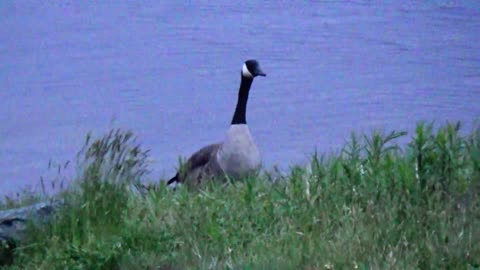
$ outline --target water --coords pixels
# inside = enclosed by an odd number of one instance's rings
[[[40,176],[50,179],[57,173],[48,169],[49,160],[59,163],[74,159],[88,132],[99,135],[114,127],[133,129],[144,147],[151,149],[153,178],[167,177],[175,171],[178,155],[187,156],[203,145],[220,140],[228,127],[236,100],[242,62],[250,57],[258,59],[268,77],[255,79],[249,102],[247,120],[261,150],[266,168],[276,165],[284,168],[305,162],[315,149],[322,152],[336,151],[352,131],[361,132],[375,128],[411,131],[418,120],[434,120],[438,123],[460,120],[470,126],[480,115],[480,1],[392,1],[388,3],[371,1],[329,2],[298,1],[240,1],[218,5],[208,1],[183,2],[173,1],[114,1],[88,2],[22,1],[4,0],[0,5],[0,194],[9,194],[25,187],[37,187]]]

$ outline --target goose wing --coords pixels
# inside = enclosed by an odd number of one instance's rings
[[[179,172],[172,178],[167,182],[167,186],[175,182],[183,182],[187,175],[197,169],[206,165],[211,159],[215,158],[215,155],[222,144],[218,143],[216,144],[211,144],[204,147],[199,150],[192,155],[187,161],[184,168],[179,170],[184,172],[181,173]]]

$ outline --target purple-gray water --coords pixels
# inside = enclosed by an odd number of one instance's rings
[[[0,3],[0,194],[11,194],[25,187],[38,187],[40,176],[50,180],[56,173],[48,169],[49,160],[57,164],[74,159],[89,131],[98,136],[115,127],[131,129],[138,135],[138,141],[152,152],[152,179],[169,176],[174,172],[179,156],[187,156],[203,145],[222,139],[232,117],[243,60],[257,58],[268,76],[255,80],[249,101],[247,121],[261,151],[266,168],[304,163],[315,150],[326,152],[338,150],[350,133],[375,129],[412,131],[417,121],[463,121],[468,129],[480,115],[480,1],[354,1],[343,2],[303,1],[233,1],[216,4],[211,1],[21,1],[5,0]]]

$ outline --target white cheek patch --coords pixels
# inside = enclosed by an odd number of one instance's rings
[[[253,78],[253,76],[248,69],[245,63],[242,68],[242,75],[246,77]]]

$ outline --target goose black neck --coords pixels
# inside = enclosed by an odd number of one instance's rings
[[[241,78],[241,82],[239,91],[238,95],[238,99],[234,115],[231,123],[232,125],[239,124],[246,124],[246,110],[249,93],[250,88],[254,78],[250,78],[242,76]]]

